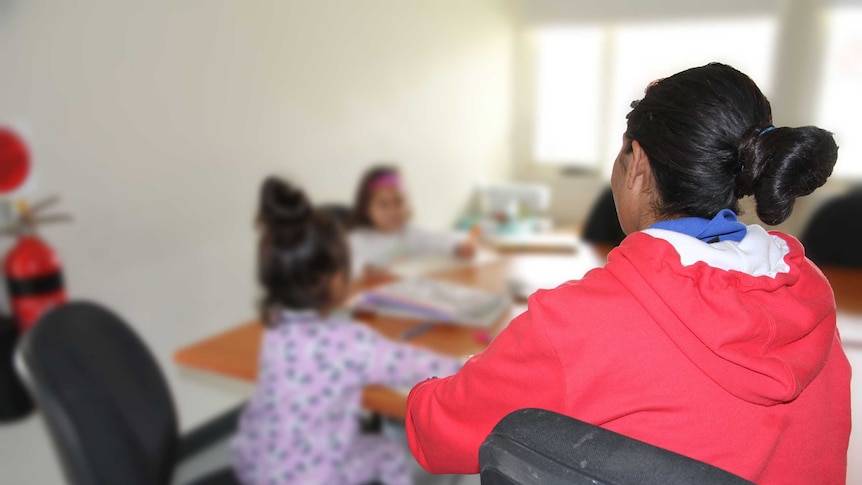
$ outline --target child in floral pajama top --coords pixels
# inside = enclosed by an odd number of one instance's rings
[[[408,387],[429,377],[452,375],[460,368],[460,361],[389,340],[363,324],[333,315],[331,310],[345,299],[349,259],[343,236],[336,224],[312,210],[304,194],[278,179],[268,179],[264,184],[258,220],[262,230],[259,264],[259,277],[266,293],[263,304],[267,327],[263,337],[257,386],[239,421],[239,429],[232,448],[234,471],[244,484],[361,484],[378,481],[391,485],[411,484],[410,460],[404,446],[395,439],[379,434],[361,434],[357,420],[363,388],[370,383],[394,387]]]
[[[396,344],[362,324],[342,319],[321,317],[313,313],[285,313],[276,327],[267,330],[264,337],[257,388],[240,421],[240,429],[235,448],[236,471],[244,483],[282,483],[339,484],[366,483],[379,479],[390,485],[410,484],[411,469],[403,445],[383,435],[364,435],[359,432],[357,419],[363,387],[372,382],[394,387],[407,387],[429,377],[455,374],[461,363],[414,347]]]

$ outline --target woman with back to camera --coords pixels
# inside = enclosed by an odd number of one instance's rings
[[[690,69],[649,85],[643,99],[633,104],[620,152],[613,167],[612,184],[619,220],[628,237],[609,256],[607,266],[553,289],[531,295],[528,310],[512,322],[483,353],[474,356],[454,377],[427,380],[413,388],[408,403],[407,431],[412,451],[420,463],[432,472],[477,473],[479,445],[498,421],[513,410],[530,407],[553,410],[714,465],[759,483],[844,483],[850,425],[850,368],[837,334],[835,302],[829,283],[792,236],[737,222],[738,199],[753,194],[760,220],[774,226],[789,217],[796,197],[807,195],[827,181],[838,155],[832,134],[816,127],[773,127],[770,104],[750,78],[727,65],[712,64]]]

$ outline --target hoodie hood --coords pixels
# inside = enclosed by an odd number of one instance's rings
[[[708,377],[732,394],[746,401],[767,406],[792,401],[810,384],[824,366],[834,341],[836,326],[834,295],[824,276],[804,255],[804,250],[797,240],[785,234],[767,232],[759,226],[752,225],[741,242],[725,241],[709,244],[681,233],[660,229],[650,229],[630,235],[619,247],[610,253],[606,269],[614,274],[651,315],[677,347]]]

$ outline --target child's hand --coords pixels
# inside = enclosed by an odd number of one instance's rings
[[[365,266],[363,271],[362,278],[366,280],[373,280],[388,279],[393,276],[391,272],[386,269],[382,267],[369,264]]]
[[[455,249],[455,253],[456,257],[460,259],[469,260],[474,258],[476,254],[476,245],[472,241],[468,241],[458,245]]]
[[[457,258],[462,259],[469,260],[474,258],[476,254],[476,247],[480,234],[480,226],[477,224],[472,227],[466,240],[455,247],[455,254]]]

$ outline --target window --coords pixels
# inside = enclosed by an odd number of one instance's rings
[[[662,22],[645,22],[544,29],[537,32],[537,107],[534,144],[534,156],[537,163],[570,165],[605,170],[608,174],[618,150],[630,102],[643,96],[643,90],[652,80],[672,74],[684,69],[716,61],[730,64],[751,76],[767,95],[770,89],[777,25],[773,17],[754,17],[742,19]]]
[[[536,144],[536,156],[538,160],[559,164],[594,165],[601,155],[600,130],[596,122],[600,117],[602,107],[600,102],[602,58],[605,50],[603,28],[590,27],[551,29],[540,32],[537,37],[537,81],[540,87],[537,93]]]
[[[858,118],[862,112],[862,97],[859,92],[862,82],[862,8],[846,6],[832,8],[827,15],[828,30],[824,60],[820,99],[816,124],[835,133],[839,148],[839,157],[834,172],[836,176],[858,178],[862,177],[862,135]]]

